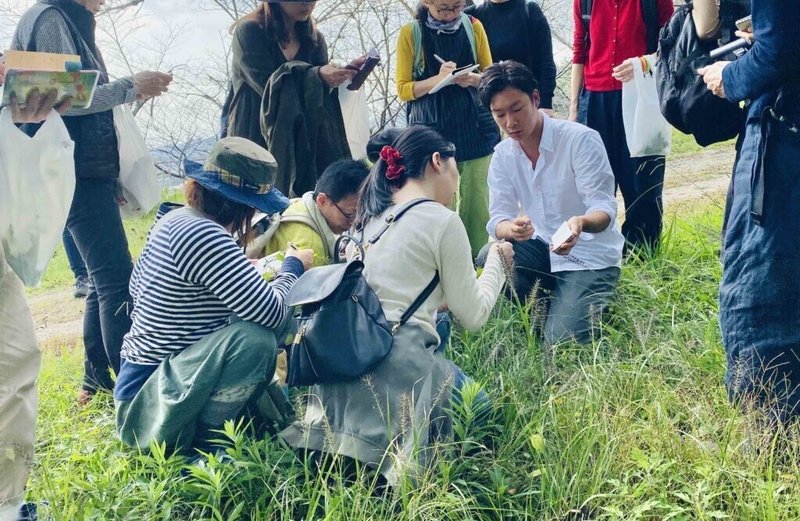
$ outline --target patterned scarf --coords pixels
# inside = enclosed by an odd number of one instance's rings
[[[426,26],[433,30],[437,30],[437,34],[452,34],[456,32],[461,28],[462,22],[462,18],[460,15],[454,20],[450,22],[443,22],[436,19],[428,11],[426,23]]]

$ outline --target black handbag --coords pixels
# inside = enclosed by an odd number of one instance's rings
[[[288,364],[287,385],[300,386],[351,381],[369,372],[384,360],[392,349],[394,333],[412,316],[427,299],[439,283],[439,271],[396,324],[391,324],[387,321],[378,298],[363,276],[364,263],[360,260],[314,268],[303,274],[286,297],[287,306],[300,306],[297,333],[291,345],[287,348]],[[361,258],[401,216],[416,205],[431,201],[428,199],[417,199],[406,204],[388,216],[382,228],[363,245],[350,235],[337,240],[336,253],[343,238],[352,240],[361,251]]]

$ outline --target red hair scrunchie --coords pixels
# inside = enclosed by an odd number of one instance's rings
[[[406,169],[401,163],[403,157],[398,150],[389,145],[385,145],[381,150],[379,156],[383,161],[387,163],[386,178],[391,181],[394,181],[400,178]]]

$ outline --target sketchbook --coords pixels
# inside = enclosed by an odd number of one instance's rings
[[[479,68],[479,64],[473,64],[461,67],[454,70],[430,90],[428,94],[434,94],[444,88],[453,84],[454,84],[456,78],[470,73]]]

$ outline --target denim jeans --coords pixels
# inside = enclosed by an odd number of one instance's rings
[[[551,272],[549,247],[543,241],[532,239],[513,243],[514,261],[513,287],[518,298],[524,302],[531,298],[548,303],[543,332],[545,343],[549,345],[564,340],[573,339],[580,343],[587,343],[591,341],[594,327],[599,320],[603,310],[614,291],[620,274],[620,269],[616,267],[594,270],[588,270]],[[488,252],[487,246],[478,257],[478,264],[482,266]],[[534,289],[539,291],[532,296]]]
[[[760,225],[751,213],[753,198],[752,184],[759,169],[759,146],[764,138],[760,121],[749,121],[735,170],[730,208],[725,234],[719,317],[727,360],[726,382],[730,399],[743,406],[759,406],[769,414],[773,420],[784,423],[800,417],[800,275],[800,259],[797,242],[800,231],[800,177],[797,166],[800,162],[800,132],[794,134],[787,126],[768,120],[770,134],[764,153],[764,202]],[[793,120],[800,121],[800,102],[794,114],[785,114]]]
[[[89,276],[93,283],[86,301],[83,330],[85,355],[83,389],[93,391],[100,389],[111,390],[114,385],[109,371],[119,372],[121,347],[124,335],[129,331],[131,324],[129,316],[132,304],[128,287],[132,270],[132,261],[116,198],[116,179],[100,178],[78,178],[72,205],[67,222],[67,226],[87,267]]]
[[[665,156],[651,156],[631,159],[627,144],[622,112],[621,91],[595,92],[584,90],[581,94],[579,102],[579,121],[598,132],[603,140],[614,175],[616,183],[622,194],[625,206],[625,220],[621,229],[627,243],[635,246],[657,246],[661,234],[663,215],[663,204],[662,197],[665,169]]]
[[[69,266],[76,280],[81,279],[86,279],[88,276],[88,271],[75,242],[67,227],[65,228],[62,237],[64,247]]]

